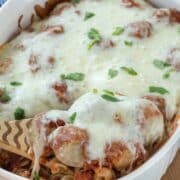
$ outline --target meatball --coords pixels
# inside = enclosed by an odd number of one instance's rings
[[[148,96],[144,96],[144,98],[151,101],[156,105],[163,115],[165,115],[165,111],[166,105],[165,99],[163,97],[151,95],[146,95]]]
[[[153,16],[156,17],[157,20],[160,21],[161,21],[161,20],[166,18],[168,21],[168,22],[173,23],[180,23],[180,11],[179,11],[175,9],[158,9],[154,12]]]
[[[106,157],[112,164],[115,169],[120,170],[124,168],[126,168],[130,166],[134,160],[134,156],[133,155],[130,151],[123,143],[119,142],[115,142],[107,146],[105,151],[106,153]]]
[[[54,91],[55,90],[57,98],[58,96],[59,101],[64,103],[68,103],[67,96],[66,98],[67,87],[66,83],[55,83],[53,86]]]
[[[128,35],[133,37],[142,39],[143,38],[147,38],[151,36],[152,35],[152,31],[153,29],[151,23],[147,21],[139,21],[137,22],[131,23],[127,25],[126,30],[126,31],[128,34]]]
[[[0,59],[0,75],[6,72],[12,63],[12,60],[10,58],[6,58],[4,59]]]
[[[63,126],[65,127],[60,127],[53,132],[49,137],[49,141],[53,150],[55,154],[57,159],[63,163],[69,166],[76,167],[82,167],[85,161],[84,148],[85,144],[87,143],[88,137],[86,131],[82,129],[72,126]]]

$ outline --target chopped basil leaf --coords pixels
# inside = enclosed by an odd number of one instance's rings
[[[99,32],[97,32],[99,31],[93,28],[92,27],[88,33],[88,36],[90,40],[93,40],[89,43],[88,48],[89,49],[91,49],[93,46],[101,41],[101,36]]]
[[[93,91],[94,94],[97,94],[98,93],[98,89],[94,88]]]
[[[122,68],[121,66],[121,69],[129,74],[135,76],[139,74],[132,68],[130,67],[127,67],[123,66]]]
[[[74,122],[76,118],[77,114],[75,111],[69,118],[71,123],[75,123]]]
[[[177,71],[173,68],[169,69],[166,73],[163,74],[163,79],[168,79],[170,76],[172,72]]]
[[[16,109],[14,113],[14,117],[16,120],[20,120],[25,118],[25,113],[24,109],[23,109],[20,107],[16,108]]]
[[[108,74],[110,78],[113,78],[117,76],[118,75],[118,71],[114,69],[109,69]]]
[[[23,84],[21,82],[13,81],[9,83],[13,86],[19,86]]]
[[[35,171],[34,173],[33,180],[40,180],[40,178],[39,174]]]
[[[114,93],[111,91],[105,89],[104,91],[103,89],[104,93],[108,94],[112,96],[114,96]]]
[[[111,34],[115,36],[121,35],[124,31],[124,28],[122,27],[116,27],[115,31]]]
[[[167,73],[163,74],[163,79],[168,79],[170,76],[170,72],[165,72]]]
[[[93,46],[99,42],[100,41],[94,40],[92,40],[88,45],[88,50],[90,50]]]
[[[149,88],[149,92],[154,93],[158,93],[163,95],[164,94],[169,93],[169,91],[162,87],[150,86]]]
[[[106,100],[108,101],[115,102],[119,102],[120,100],[114,96],[107,94],[103,94],[101,97]]]
[[[165,68],[170,66],[171,65],[163,61],[156,59],[153,61],[154,66],[155,66],[160,69],[165,69]]]
[[[88,33],[88,35],[89,39],[94,40],[96,40],[100,41],[101,40],[101,36],[99,32],[97,32],[99,31],[93,28],[92,27]]]
[[[127,46],[132,47],[133,46],[133,42],[131,41],[124,41],[124,44]]]
[[[66,75],[64,74],[61,75],[61,79],[64,80],[80,81],[83,81],[85,77],[86,76],[82,73],[74,72],[76,73],[70,73]]]
[[[72,3],[79,3],[81,1],[79,0],[71,0]]]
[[[0,102],[5,103],[10,101],[11,99],[11,98],[6,90],[3,90],[3,92],[1,96],[0,97]]]
[[[85,15],[84,19],[85,21],[93,17],[94,15],[95,17],[95,14],[91,12],[86,12]]]

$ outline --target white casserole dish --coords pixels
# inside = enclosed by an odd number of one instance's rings
[[[152,158],[139,168],[128,175],[120,179],[125,180],[159,180],[165,172],[172,161],[176,153],[180,146],[180,128],[179,126],[174,134],[168,141]],[[31,15],[33,12],[33,8],[35,4],[45,4],[43,3],[47,0],[24,0],[18,1],[8,0],[4,6],[4,7],[0,9],[0,44],[2,44],[9,39],[10,36],[16,31],[17,27],[17,21],[19,17],[19,16],[23,14],[23,22],[22,20],[23,25],[27,25],[30,20]],[[14,180],[14,179],[18,180],[22,180],[26,179],[8,172],[2,169],[0,169],[0,179],[3,180]],[[169,7],[175,7],[180,8],[180,4],[177,2],[180,0],[167,0],[165,4],[166,8],[169,4]],[[162,4],[162,0],[155,0],[153,1],[157,3],[160,5]]]

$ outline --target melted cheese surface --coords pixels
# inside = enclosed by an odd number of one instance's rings
[[[87,93],[74,102],[74,103],[68,111],[52,110],[44,114],[41,121],[44,125],[49,123],[49,120],[56,122],[58,119],[62,119],[67,123],[66,126],[72,126],[70,123],[70,119],[71,115],[75,112],[76,114],[73,126],[80,128],[86,130],[88,137],[88,142],[86,146],[89,160],[99,160],[103,162],[105,158],[105,149],[109,143],[110,146],[114,142],[119,142],[126,145],[131,152],[134,157],[136,156],[137,150],[136,144],[139,144],[145,152],[144,146],[151,144],[157,140],[157,139],[161,138],[164,132],[164,126],[163,117],[154,103],[151,102],[151,101],[140,98],[133,98],[122,96],[115,96],[120,102],[112,102],[102,98],[100,94]],[[151,117],[146,118],[146,111],[143,109],[147,107],[150,108],[154,111],[159,113],[157,114],[151,115]],[[59,129],[55,129],[48,137],[49,141],[53,141],[59,133]],[[39,149],[38,146],[34,149]],[[42,137],[46,137],[43,134]],[[68,156],[65,153],[64,156]]]
[[[92,160],[98,159],[103,160],[105,147],[113,142],[121,142],[127,145],[131,152],[135,156],[136,152],[135,143],[139,143],[142,147],[153,142],[162,136],[164,131],[163,118],[161,114],[152,117],[148,119],[146,119],[143,113],[143,107],[152,105],[155,110],[158,108],[151,102],[147,100],[138,98],[116,97],[121,101],[114,103],[116,102],[110,102],[104,99],[100,96],[88,93],[77,100],[72,106],[69,110],[69,116],[74,112],[78,113],[73,124],[78,127],[86,130],[89,136],[88,150],[89,154],[89,158]],[[145,123],[143,127],[141,127],[141,122]],[[116,120],[116,116],[118,116],[118,120]],[[142,107],[142,109],[139,108]]]
[[[135,143],[138,143],[144,150],[144,146],[152,143],[162,137],[164,130],[163,116],[159,111],[155,104],[148,100],[139,98],[148,95],[159,95],[166,99],[166,114],[168,118],[172,117],[179,109],[180,99],[180,72],[172,70],[172,66],[161,69],[157,68],[154,64],[154,60],[161,60],[166,63],[168,54],[171,49],[180,47],[180,40],[178,32],[178,24],[170,24],[166,18],[159,22],[153,15],[156,10],[140,0],[141,8],[128,8],[123,5],[120,0],[94,0],[92,1],[83,1],[62,11],[59,15],[52,15],[48,18],[41,21],[36,22],[32,24],[33,32],[24,31],[0,50],[0,61],[7,59],[11,59],[11,64],[7,71],[0,75],[0,90],[5,89],[10,97],[10,101],[5,103],[0,103],[0,120],[13,120],[16,107],[24,108],[26,117],[32,117],[38,113],[48,111],[42,120],[43,124],[61,119],[69,123],[69,118],[73,113],[77,113],[73,126],[86,130],[89,138],[87,147],[89,160],[93,160],[97,159],[102,160],[105,158],[105,147],[113,142],[123,142],[135,157],[136,151]],[[152,32],[150,37],[140,38],[130,36],[126,28],[131,23],[142,21],[148,21],[152,26]],[[111,102],[104,99],[99,95],[90,93],[94,88],[103,93],[104,89],[126,95],[127,96],[115,96],[120,100],[117,102]],[[92,28],[96,29],[101,36],[102,42],[94,44],[92,48],[88,50],[88,45],[91,41],[87,34]],[[41,142],[39,137],[35,142],[34,149],[36,158],[35,167],[38,167],[38,161],[45,145],[45,140]],[[75,81],[66,79],[62,80],[61,75],[75,72],[84,73],[84,79],[80,81]],[[149,92],[149,86],[162,87],[169,93],[161,94]],[[142,108],[148,106],[160,113],[155,115],[150,113],[152,117],[146,117]],[[54,87],[57,83],[67,85],[64,89],[60,88],[58,96],[64,96],[64,92],[67,102],[58,97]],[[64,32],[59,33],[52,33],[46,29],[53,26],[63,26]],[[117,27],[125,27],[124,32],[117,36],[112,35]],[[132,68],[137,74],[135,76],[120,67]],[[87,20],[83,20],[87,12],[94,13],[94,16]],[[116,71],[115,77],[111,78],[108,73],[111,68]],[[20,86],[13,86],[9,84],[14,81],[22,83]],[[165,80],[162,76],[169,71],[170,77]],[[58,131],[54,131],[48,139],[53,139]],[[34,57],[35,64],[30,65],[30,57]],[[176,64],[179,60],[178,52],[173,63]],[[116,115],[120,115],[120,123],[114,119]],[[32,72],[31,68],[38,70],[36,72]],[[143,35],[147,36],[147,32],[143,32]],[[40,135],[44,136],[45,131]],[[52,109],[59,109],[50,111]]]
[[[0,75],[0,88],[6,88],[11,98],[10,102],[4,104],[0,102],[0,119],[14,119],[14,112],[17,107],[22,107],[26,113],[26,117],[31,117],[40,112],[55,108],[62,109],[67,109],[78,97],[94,88],[99,89],[109,89],[129,96],[136,97],[149,94],[148,90],[149,86],[160,86],[167,89],[170,93],[163,95],[167,103],[167,114],[170,118],[177,109],[180,97],[180,72],[172,72],[169,79],[163,79],[162,75],[167,71],[156,68],[153,64],[154,59],[166,60],[168,52],[171,48],[180,46],[180,38],[177,30],[178,24],[171,25],[165,21],[158,22],[152,15],[156,9],[149,6],[142,1],[138,1],[142,4],[143,9],[135,8],[126,8],[117,0],[107,1],[103,1],[84,1],[63,11],[60,15],[55,16],[51,16],[47,19],[33,24],[34,32],[29,32],[25,31],[3,47],[0,52],[0,60],[8,58],[12,59],[12,63],[8,71],[4,74]],[[149,21],[153,27],[152,37],[141,39],[130,37],[125,32],[118,36],[113,36],[112,33],[117,26],[125,27],[130,23],[144,20]],[[61,82],[60,75],[72,72],[80,72],[85,74],[85,80],[81,82],[77,82],[66,80],[68,89],[69,103],[64,103],[59,101],[52,86],[56,82]],[[88,37],[88,33],[91,28],[97,29],[101,35],[103,39],[110,39],[114,42],[115,46],[110,48],[103,48],[97,45],[93,46],[89,51],[87,47],[90,41]],[[43,27],[51,26],[53,25],[62,25],[64,28],[64,33],[57,35],[42,31]],[[32,54],[38,57],[38,64],[41,68],[38,72],[33,74],[28,63],[29,59]],[[132,76],[120,69],[121,66],[131,67],[139,74],[136,76]],[[118,75],[111,79],[108,75],[108,69],[114,69],[118,71]],[[85,12],[93,12],[95,16],[84,22]],[[22,83],[22,86],[14,87],[8,84],[13,81],[18,81]],[[55,63],[51,66],[48,62],[49,57],[55,58]],[[126,46],[124,41],[133,41],[133,47]],[[18,50],[14,47],[18,45],[23,45],[25,50]],[[176,60],[180,57],[177,53]],[[78,14],[74,13],[77,11],[81,12]]]
[[[12,63],[6,73],[0,75],[0,89],[6,88],[12,100],[7,103],[0,103],[0,119],[14,119],[14,112],[17,107],[22,107],[26,113],[26,117],[31,117],[40,112],[46,111],[50,109],[68,109],[73,102],[79,97],[95,88],[100,90],[107,89],[124,94],[131,97],[137,97],[152,94],[148,91],[149,86],[161,86],[170,92],[162,96],[166,99],[167,107],[166,113],[170,117],[177,111],[180,94],[180,73],[175,71],[171,73],[170,79],[163,79],[162,76],[168,69],[160,70],[153,65],[153,59],[159,59],[165,61],[169,50],[174,47],[180,47],[180,41],[177,24],[172,25],[165,21],[160,22],[156,21],[152,15],[155,9],[146,4],[142,1],[138,1],[142,4],[142,9],[136,8],[125,8],[119,0],[115,0],[107,1],[103,0],[101,1],[84,1],[63,11],[60,15],[50,17],[44,20],[33,23],[33,32],[24,31],[12,41],[3,46],[0,52],[0,61],[6,58],[12,59]],[[144,20],[149,21],[153,27],[152,37],[141,39],[131,37],[125,32],[118,36],[111,35],[118,26],[124,27],[133,22],[141,21]],[[56,82],[61,82],[60,75],[73,72],[80,72],[85,74],[85,80],[77,82],[69,80],[65,80],[67,84],[68,103],[60,102],[52,86]],[[111,39],[116,46],[109,48],[104,48],[94,45],[89,51],[87,47],[91,40],[88,37],[88,33],[91,28],[97,29],[101,35],[103,39]],[[42,31],[43,27],[51,26],[53,25],[62,25],[64,28],[64,33],[58,34],[51,34],[45,31]],[[29,59],[32,54],[38,57],[37,64],[41,67],[38,72],[32,73],[28,63]],[[131,67],[139,74],[136,76],[132,76],[120,69],[121,66]],[[118,75],[111,79],[108,75],[109,69],[114,69],[118,71]],[[85,21],[84,18],[86,12],[93,12],[95,16]],[[16,87],[8,84],[13,81],[17,81],[23,84]],[[48,57],[53,57],[55,61],[53,65],[48,64]],[[124,41],[133,41],[132,47],[126,46]],[[23,50],[18,50],[14,47],[18,45],[22,45],[26,48]]]

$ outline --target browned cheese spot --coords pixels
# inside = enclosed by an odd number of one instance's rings
[[[36,73],[40,68],[39,64],[38,66],[37,56],[36,56],[32,54],[31,55],[29,59],[29,61],[30,69],[32,73]]]
[[[128,8],[136,7],[140,7],[140,4],[138,3],[133,0],[122,0],[123,5]]]
[[[142,39],[143,38],[147,38],[151,36],[152,34],[153,28],[150,22],[146,21],[139,21],[137,22],[131,23],[127,25],[126,30],[128,33],[128,35],[133,37]]]
[[[0,74],[4,74],[9,68],[12,63],[12,60],[10,58],[6,58],[4,59],[0,59]]]
[[[180,71],[180,48],[176,47],[178,48],[175,48],[171,49],[169,53],[167,58],[167,62],[173,66],[176,70],[176,71]]]
[[[56,92],[57,97],[58,97],[60,102],[68,103],[68,101],[66,97],[67,87],[68,86],[64,83],[57,83],[53,85],[53,87]]]

